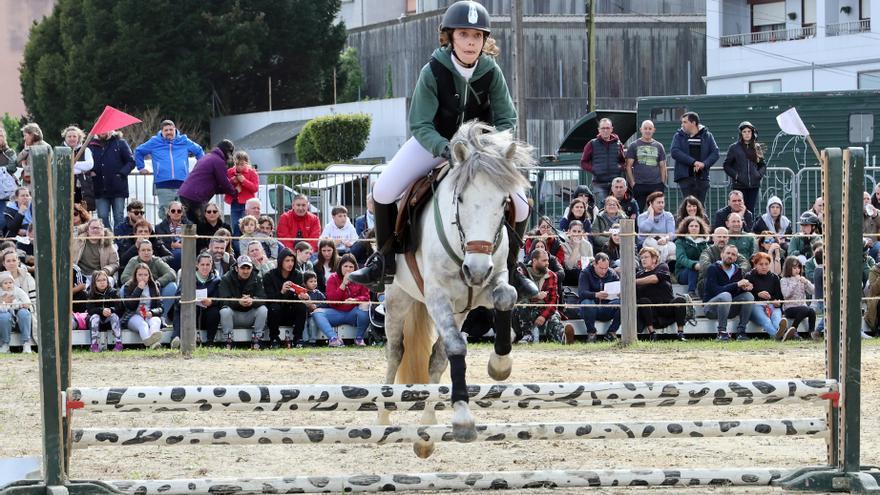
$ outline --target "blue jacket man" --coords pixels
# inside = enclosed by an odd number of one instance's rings
[[[188,138],[185,134],[181,134],[172,121],[166,119],[162,124],[161,130],[154,136],[136,148],[134,156],[137,168],[142,171],[145,167],[144,158],[150,154],[152,161],[154,191],[159,201],[160,210],[164,210],[170,202],[175,199],[177,190],[188,176],[188,160],[190,154],[198,159],[205,155],[202,147]],[[160,217],[164,217],[164,211],[160,211]]]
[[[693,195],[705,205],[706,197],[710,185],[709,178],[709,170],[719,159],[719,149],[713,136],[706,127],[700,124],[699,115],[695,112],[688,112],[681,116],[681,127],[675,134],[670,148],[675,164],[674,180],[679,185],[683,196]]]

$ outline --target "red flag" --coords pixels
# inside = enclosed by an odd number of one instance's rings
[[[141,120],[126,113],[106,105],[101,115],[97,120],[89,133],[91,135],[95,135],[110,132],[127,126],[133,124],[142,122]]]

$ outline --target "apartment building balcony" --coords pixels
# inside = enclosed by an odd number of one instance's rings
[[[816,36],[816,25],[795,28],[783,29],[755,32],[726,35],[720,37],[720,47],[726,47],[748,45],[760,43],[764,43],[812,38]],[[871,30],[869,24],[867,30]]]
[[[870,32],[871,28],[870,22],[870,18],[866,19],[863,19],[826,25],[825,32],[826,36],[838,36],[861,33],[864,32]]]

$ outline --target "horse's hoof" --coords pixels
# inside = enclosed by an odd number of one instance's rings
[[[469,443],[474,442],[477,438],[477,433],[474,423],[468,424],[453,424],[453,438],[460,443]]]
[[[435,449],[435,443],[432,441],[427,442],[423,441],[417,441],[413,443],[413,449],[416,456],[422,459],[426,459],[431,456]]]
[[[488,361],[487,370],[488,374],[493,380],[498,381],[506,380],[510,376],[512,369],[512,358],[508,355],[500,356],[493,352],[492,352]]]

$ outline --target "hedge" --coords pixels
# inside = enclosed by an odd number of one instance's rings
[[[270,175],[267,182],[270,184],[283,184],[301,193],[299,186],[301,184],[317,180],[323,177],[321,174],[305,174],[301,175]],[[296,165],[291,165],[278,167],[269,172],[300,171],[321,171],[326,169],[331,164],[322,162],[315,162]]]
[[[311,142],[303,145],[308,152],[308,145],[313,144],[319,159],[313,161],[332,162],[343,162],[356,157],[363,152],[367,142],[371,125],[371,117],[366,114],[341,114],[318,117],[308,122],[302,131],[307,132],[307,141]],[[311,161],[300,155],[299,139],[297,145],[297,158],[304,163]]]
[[[297,160],[301,163],[308,163],[321,162],[322,160],[315,145],[314,138],[314,134],[312,124],[313,121],[309,121],[304,125],[296,139],[295,145],[295,149]]]

